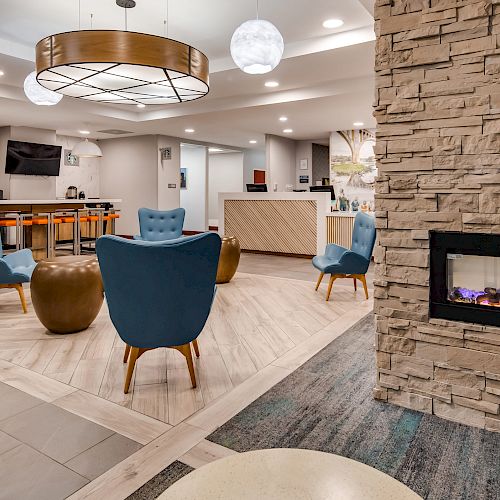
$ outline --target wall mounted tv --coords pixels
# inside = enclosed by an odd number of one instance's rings
[[[42,176],[59,176],[61,157],[61,146],[48,145],[8,140],[5,174],[37,175]]]

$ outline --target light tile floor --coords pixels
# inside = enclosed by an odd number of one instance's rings
[[[69,336],[50,335],[39,325],[31,305],[29,315],[21,314],[14,294],[3,294],[0,303],[0,493],[0,499],[23,498],[49,499],[70,498],[123,499],[183,454],[199,465],[228,453],[207,444],[203,438],[297,368],[372,309],[372,300],[366,301],[360,292],[355,293],[348,279],[335,285],[330,303],[324,303],[325,284],[317,294],[312,284],[319,276],[308,259],[242,254],[239,273],[231,284],[222,286],[206,329],[200,339],[202,355],[197,364],[200,389],[196,392],[190,388],[185,364],[171,352],[158,351],[145,358],[135,375],[135,388],[130,399],[124,399],[122,389],[123,378],[122,347],[104,309],[89,331]]]

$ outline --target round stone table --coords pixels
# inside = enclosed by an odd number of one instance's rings
[[[223,236],[216,278],[216,283],[219,284],[228,283],[233,277],[238,267],[241,253],[239,241],[236,237],[232,236]]]
[[[37,265],[32,275],[31,282],[31,298],[35,312],[42,324],[51,332],[61,334],[74,333],[88,328],[98,314],[103,302],[103,288],[99,265],[95,256],[65,256],[42,260]]]
[[[190,473],[175,483],[159,496],[157,500],[269,500],[417,500],[422,498],[407,487],[391,477],[369,466],[337,455],[315,451],[294,449],[270,449],[237,454],[210,463]]]

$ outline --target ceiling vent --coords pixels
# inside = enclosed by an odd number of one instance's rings
[[[105,130],[101,130],[97,132],[100,133],[112,135],[118,135],[131,134],[132,132],[122,130],[118,129],[109,129]]]

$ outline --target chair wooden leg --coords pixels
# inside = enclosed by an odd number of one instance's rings
[[[337,277],[337,276],[332,274],[330,277],[330,279],[327,292],[326,301],[329,301],[329,298],[331,293],[332,287],[334,282]]]
[[[357,291],[357,282],[356,278],[353,278],[354,290]]]
[[[130,355],[124,388],[124,392],[126,395],[129,391],[129,388],[132,377],[134,370],[136,361],[140,355],[140,348],[135,347],[131,347],[130,351]]]
[[[175,347],[185,356],[188,367],[191,380],[193,389],[197,387],[195,374],[191,348],[190,344],[185,344],[183,345]]]
[[[123,362],[124,363],[126,363],[128,360],[129,355],[130,351],[130,345],[126,344],[124,353]]]
[[[324,274],[325,273],[321,272],[318,279],[315,290],[317,291],[318,290],[324,276]]]
[[[26,302],[23,288],[22,284],[15,284],[14,286],[18,292],[21,302],[23,311],[25,314],[29,311],[27,311],[27,306]]]
[[[366,280],[366,276],[364,275],[360,275],[359,278],[362,283],[364,288],[365,294],[366,299],[370,298],[369,297],[367,285]]]
[[[200,353],[198,343],[196,338],[193,342],[192,342],[196,357],[198,358],[200,357]]]

